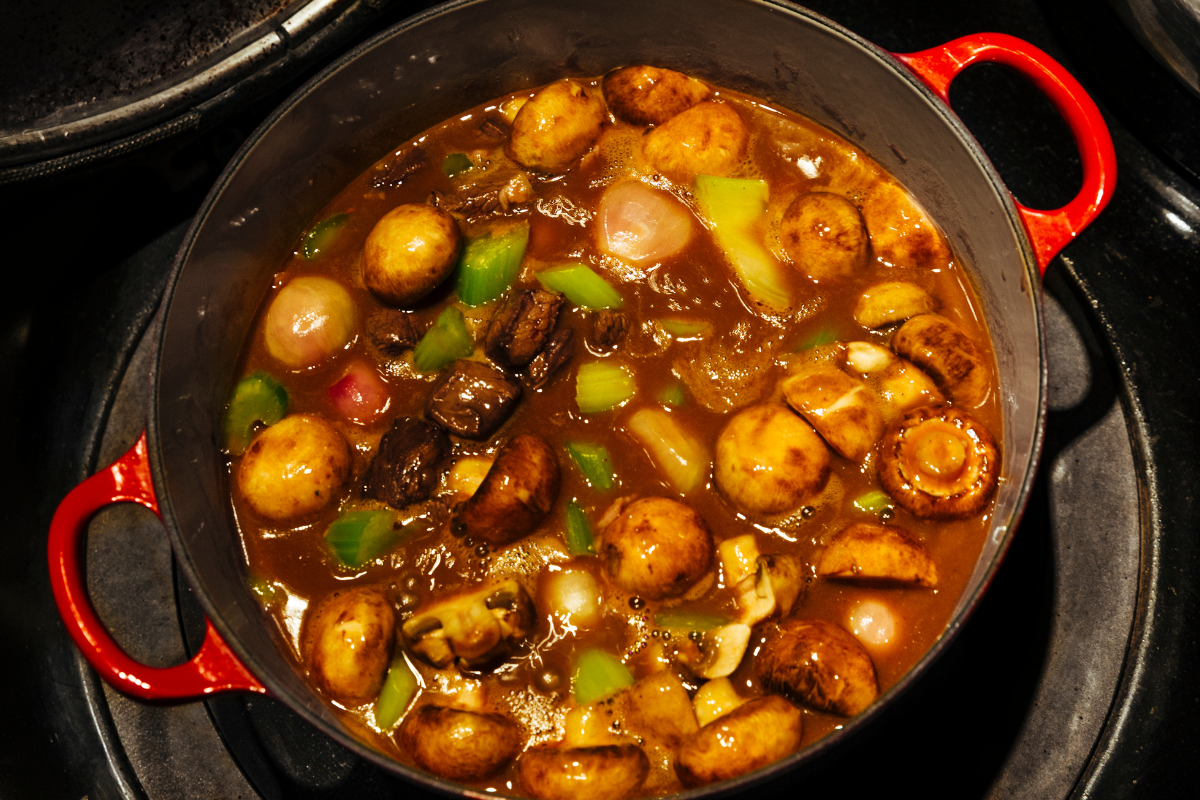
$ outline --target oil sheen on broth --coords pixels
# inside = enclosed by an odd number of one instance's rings
[[[349,185],[324,209],[283,262],[250,333],[226,418],[232,504],[253,586],[298,668],[361,739],[400,761],[471,786],[544,798],[659,795],[721,781],[762,767],[826,735],[896,682],[940,636],[981,551],[999,471],[1000,424],[993,354],[971,285],[939,231],[895,181],[852,144],[794,112],[666,70],[632,66],[593,80],[568,79],[475,107],[405,143]]]

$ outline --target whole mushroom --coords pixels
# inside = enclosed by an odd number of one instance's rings
[[[497,772],[515,758],[522,746],[523,736],[520,727],[508,718],[496,713],[485,713],[427,703],[408,714],[398,733],[400,744],[413,758],[419,766],[440,777],[458,781],[469,781],[483,779]]]
[[[848,716],[856,715],[869,706],[878,696],[879,688],[873,664],[867,652],[853,635],[837,625],[826,620],[793,618],[768,628],[754,664],[757,678],[768,691],[779,692],[796,701],[815,708]]]
[[[616,585],[643,598],[656,600],[680,596],[708,571],[714,550],[712,535],[702,517],[689,507],[669,498],[651,497],[634,501],[602,532],[598,550],[607,575]]]
[[[771,695],[745,703],[701,728],[680,746],[675,761],[675,772],[685,787],[692,788],[736,777],[774,762],[794,751],[801,741],[801,711],[782,697]]]
[[[313,677],[322,690],[335,700],[349,707],[358,706],[375,698],[381,686],[391,659],[395,635],[395,613],[389,600],[381,590],[367,588],[338,593],[329,598],[310,613],[305,641]]]
[[[761,514],[771,514],[794,510],[821,491],[828,479],[831,459],[827,445],[806,421],[781,404],[763,404],[746,409],[733,417],[718,436],[714,460],[714,474],[718,488],[738,509]]]
[[[397,306],[411,305],[427,295],[448,277],[456,265],[462,242],[462,236],[454,219],[446,212],[429,205],[410,203],[393,208],[377,222],[365,241],[362,255],[361,272],[365,285],[382,302]]]
[[[522,785],[531,796],[540,800],[623,800],[634,795],[641,786],[649,772],[649,761],[641,748],[631,744],[582,747],[537,747],[526,751],[517,764]]]
[[[527,168],[551,172],[564,170],[588,150],[599,135],[606,116],[606,109],[600,91],[569,79],[562,79],[541,89],[521,107],[514,118],[507,153],[517,163]]]
[[[237,467],[238,488],[252,509],[263,516],[275,521],[288,521],[302,518],[318,511],[336,500],[349,475],[351,460],[350,448],[342,434],[330,423],[317,415],[294,414],[265,429],[252,441]]]

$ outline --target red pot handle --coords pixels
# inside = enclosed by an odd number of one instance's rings
[[[987,33],[963,37],[920,53],[892,54],[947,104],[949,85],[962,70],[976,62],[994,62],[1012,67],[1029,79],[1048,96],[1069,124],[1078,146],[1083,168],[1083,185],[1077,196],[1067,205],[1055,210],[1036,210],[1016,203],[1032,244],[1042,273],[1056,254],[1090,223],[1109,202],[1116,183],[1116,157],[1110,134],[1098,108],[1078,82],[1060,65],[1043,51],[1020,39],[1004,34]]]
[[[240,662],[209,621],[203,646],[189,662],[166,668],[149,667],[130,658],[111,637],[90,603],[80,556],[87,523],[96,512],[112,503],[135,502],[159,514],[157,499],[151,482],[145,431],[133,447],[117,461],[75,487],[59,505],[51,522],[48,544],[52,590],[61,615],[74,642],[92,666],[115,688],[144,700],[181,701],[229,691],[246,691],[265,694],[267,690]]]

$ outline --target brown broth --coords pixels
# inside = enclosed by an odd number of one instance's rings
[[[337,566],[321,538],[340,508],[336,504],[294,528],[282,529],[258,518],[247,508],[232,479],[238,459],[230,459],[231,496],[249,570],[255,578],[286,589],[290,602],[265,602],[266,613],[295,647],[300,647],[300,612],[350,585],[411,586],[425,599],[496,574],[518,574],[538,603],[536,571],[568,561],[562,541],[565,504],[575,499],[594,524],[613,500],[629,494],[680,496],[624,427],[630,415],[678,381],[677,373],[702,360],[716,343],[744,342],[745,356],[772,396],[790,351],[825,327],[843,339],[887,344],[892,330],[866,331],[852,317],[861,290],[881,281],[906,280],[920,285],[940,301],[939,312],[961,323],[994,362],[976,298],[961,265],[930,269],[888,267],[873,259],[865,272],[830,291],[796,273],[792,277],[800,311],[784,321],[749,313],[745,296],[719,248],[700,226],[685,252],[647,274],[597,253],[589,211],[625,164],[611,160],[631,156],[642,129],[612,122],[591,154],[563,177],[535,183],[537,202],[505,216],[530,220],[531,237],[518,285],[537,285],[532,273],[549,265],[581,260],[596,268],[623,293],[633,327],[625,344],[607,357],[632,367],[638,395],[620,410],[590,415],[579,414],[574,401],[574,374],[580,363],[599,357],[578,346],[573,361],[543,390],[527,390],[511,420],[486,444],[455,440],[455,455],[491,453],[519,431],[534,430],[558,453],[564,481],[555,508],[538,530],[524,540],[480,558],[433,516],[427,530],[356,573]],[[431,191],[450,187],[439,166],[446,154],[503,146],[478,134],[480,120],[498,113],[496,101],[466,112],[407,143],[345,188],[316,219],[347,212],[352,216],[328,252],[310,263],[297,250],[284,259],[247,343],[240,374],[269,371],[287,385],[291,413],[315,413],[335,421],[357,452],[345,499],[354,497],[375,447],[396,416],[421,416],[434,375],[420,376],[405,362],[379,363],[361,328],[366,316],[383,307],[364,287],[357,269],[362,242],[380,216],[402,202],[423,202]],[[888,652],[871,652],[882,691],[902,677],[942,634],[978,558],[991,514],[990,504],[980,517],[949,523],[922,522],[897,506],[893,521],[922,538],[939,570],[938,589],[876,588],[812,578],[792,613],[828,619],[844,626],[852,604],[868,598],[887,603],[898,621],[897,641]],[[628,595],[605,584],[596,558],[575,558],[571,566],[591,570],[605,589],[605,627],[571,635],[544,612],[524,651],[485,679],[489,705],[524,724],[532,743],[555,741],[560,734],[562,708],[532,688],[531,675],[541,662],[567,672],[574,651],[594,645],[628,656],[636,675],[643,675],[655,604],[633,612]],[[752,128],[752,155],[737,177],[763,177],[771,186],[770,218],[777,222],[786,203],[798,193],[822,189],[860,200],[875,182],[892,180],[864,152],[810,120],[733,92],[717,94],[740,109]],[[295,276],[326,275],[344,283],[359,307],[358,334],[342,352],[309,371],[285,372],[266,351],[260,329],[263,314],[280,287]],[[681,498],[706,520],[717,541],[756,530],[762,553],[796,553],[810,571],[821,547],[847,523],[876,521],[853,506],[852,499],[878,487],[874,453],[860,466],[835,455],[832,481],[811,517],[751,525],[716,492],[711,480]],[[355,358],[376,363],[391,392],[392,405],[381,420],[365,426],[339,420],[325,393]],[[591,489],[563,449],[569,439],[604,444],[612,455],[617,484],[609,492]],[[730,412],[708,410],[688,392],[686,405],[674,411],[685,429],[711,448]],[[429,164],[394,190],[373,188],[372,180],[417,144],[425,150]],[[707,319],[714,327],[702,340],[667,342],[649,321],[665,317]],[[373,746],[402,761],[412,763],[391,738],[372,728],[366,707],[337,712]],[[653,770],[643,792],[657,794],[680,790],[667,756],[650,742]],[[812,743],[846,721],[840,716],[804,709],[803,745]],[[587,313],[567,305],[558,324],[574,328],[579,346],[587,339]],[[974,415],[1000,440],[1001,420],[995,393]],[[454,682],[414,658],[428,695]],[[455,298],[448,288],[439,291],[416,311],[429,319]],[[512,767],[478,786],[505,793],[515,791]],[[477,342],[494,306],[465,311]],[[717,563],[718,580],[708,595],[692,605],[729,605]],[[747,657],[732,679],[748,693],[756,691]],[[479,234],[484,223],[466,224],[466,235]],[[689,194],[661,183],[690,206]],[[300,671],[306,670],[300,652],[292,652]]]

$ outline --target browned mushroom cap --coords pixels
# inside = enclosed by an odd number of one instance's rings
[[[784,699],[773,695],[751,701],[714,720],[687,739],[679,748],[675,763],[675,772],[685,787],[692,788],[735,777],[775,762],[795,750],[801,740],[801,711]]]
[[[936,566],[928,554],[922,542],[909,532],[897,526],[860,523],[849,526],[834,537],[822,553],[817,566],[817,575],[821,577],[887,582],[910,583],[935,589],[937,582]]]
[[[793,263],[811,278],[820,281],[849,277],[865,268],[869,253],[869,237],[860,212],[851,202],[838,195],[821,192],[799,194],[784,212],[779,231],[780,244]]]
[[[309,618],[305,644],[315,681],[320,688],[339,703],[351,707],[360,705],[373,699],[378,693],[390,662],[395,638],[395,613],[387,597],[380,591],[373,589],[357,589],[336,594],[316,608]]]
[[[848,716],[856,715],[872,703],[878,695],[878,682],[870,656],[854,636],[834,623],[816,619],[790,619],[769,628],[755,662],[756,673],[763,686],[770,691],[779,692],[796,701],[815,708]]]
[[[641,748],[631,744],[571,748],[551,747],[540,747],[527,750],[517,764],[521,782],[528,793],[539,800],[623,800],[633,795],[641,786],[649,772],[649,761]]]
[[[263,430],[251,443],[237,468],[237,485],[250,507],[263,516],[276,521],[300,519],[335,502],[348,477],[351,466],[351,452],[345,438],[334,425],[317,415],[294,414]]]
[[[733,417],[718,436],[714,458],[714,475],[718,488],[739,509],[755,513],[769,514],[795,510],[821,491],[829,478],[830,456],[825,443],[809,424],[782,404],[764,404],[746,409]]]
[[[559,171],[565,169],[586,152],[599,135],[606,113],[605,105],[600,92],[569,79],[563,79],[541,89],[521,107],[513,121],[507,153],[515,161],[524,167],[546,171]]]
[[[423,705],[408,714],[398,733],[401,746],[410,754],[419,766],[438,776],[452,780],[465,781],[482,779],[498,771],[519,753],[523,738],[521,730],[514,722],[499,714],[476,712],[435,705]]]
[[[865,383],[835,367],[827,365],[813,365],[800,370],[784,381],[781,388],[789,405],[807,419],[833,449],[852,461],[860,461],[870,450],[882,435],[884,424],[878,405]]]
[[[650,166],[678,184],[689,186],[698,174],[729,176],[745,158],[749,141],[749,131],[741,116],[729,104],[706,101],[690,108],[650,131],[643,139],[643,155]]]
[[[508,654],[512,647],[526,638],[533,626],[535,614],[533,603],[522,586],[515,579],[487,585],[480,589],[443,598],[420,611],[404,623],[402,631],[405,640],[412,652],[437,667],[445,667],[457,658],[459,665],[470,668],[486,665]]]
[[[425,204],[404,204],[393,209],[378,221],[365,241],[361,261],[362,277],[367,288],[383,302],[399,306],[413,303],[425,296],[448,277],[456,264],[462,238],[455,220],[446,212]]]
[[[947,405],[921,407],[909,412],[885,433],[880,448],[879,477],[884,490],[900,505],[918,517],[926,519],[961,519],[979,513],[997,488],[1001,461],[994,439],[984,426],[964,411]]]
[[[990,386],[990,378],[983,353],[977,344],[949,319],[936,314],[923,314],[913,317],[896,331],[891,344],[896,353],[907,358],[930,375],[938,386],[955,402],[971,407],[979,407],[987,397]]]
[[[688,506],[669,498],[651,497],[632,502],[600,535],[599,553],[604,562],[607,576],[618,586],[647,599],[656,600],[680,596],[708,571],[714,548],[711,532],[702,517]]]
[[[910,282],[897,281],[877,284],[864,291],[855,307],[854,317],[857,322],[867,328],[882,328],[907,319],[916,315],[932,312],[936,306],[935,300],[924,289]]]
[[[523,434],[514,438],[500,449],[491,468],[476,492],[464,505],[452,524],[456,532],[497,544],[508,544],[526,535],[537,527],[554,504],[560,488],[561,474],[557,458],[548,444],[537,435]]]
[[[664,122],[707,98],[712,92],[704,83],[676,71],[648,66],[631,66],[611,71],[603,80],[603,92],[609,108],[620,119],[638,125],[656,125]]]
[[[869,232],[872,250],[881,262],[889,266],[933,268],[944,267],[951,259],[950,250],[942,235],[904,189],[893,183],[882,180],[873,186],[862,203],[862,214]]]

